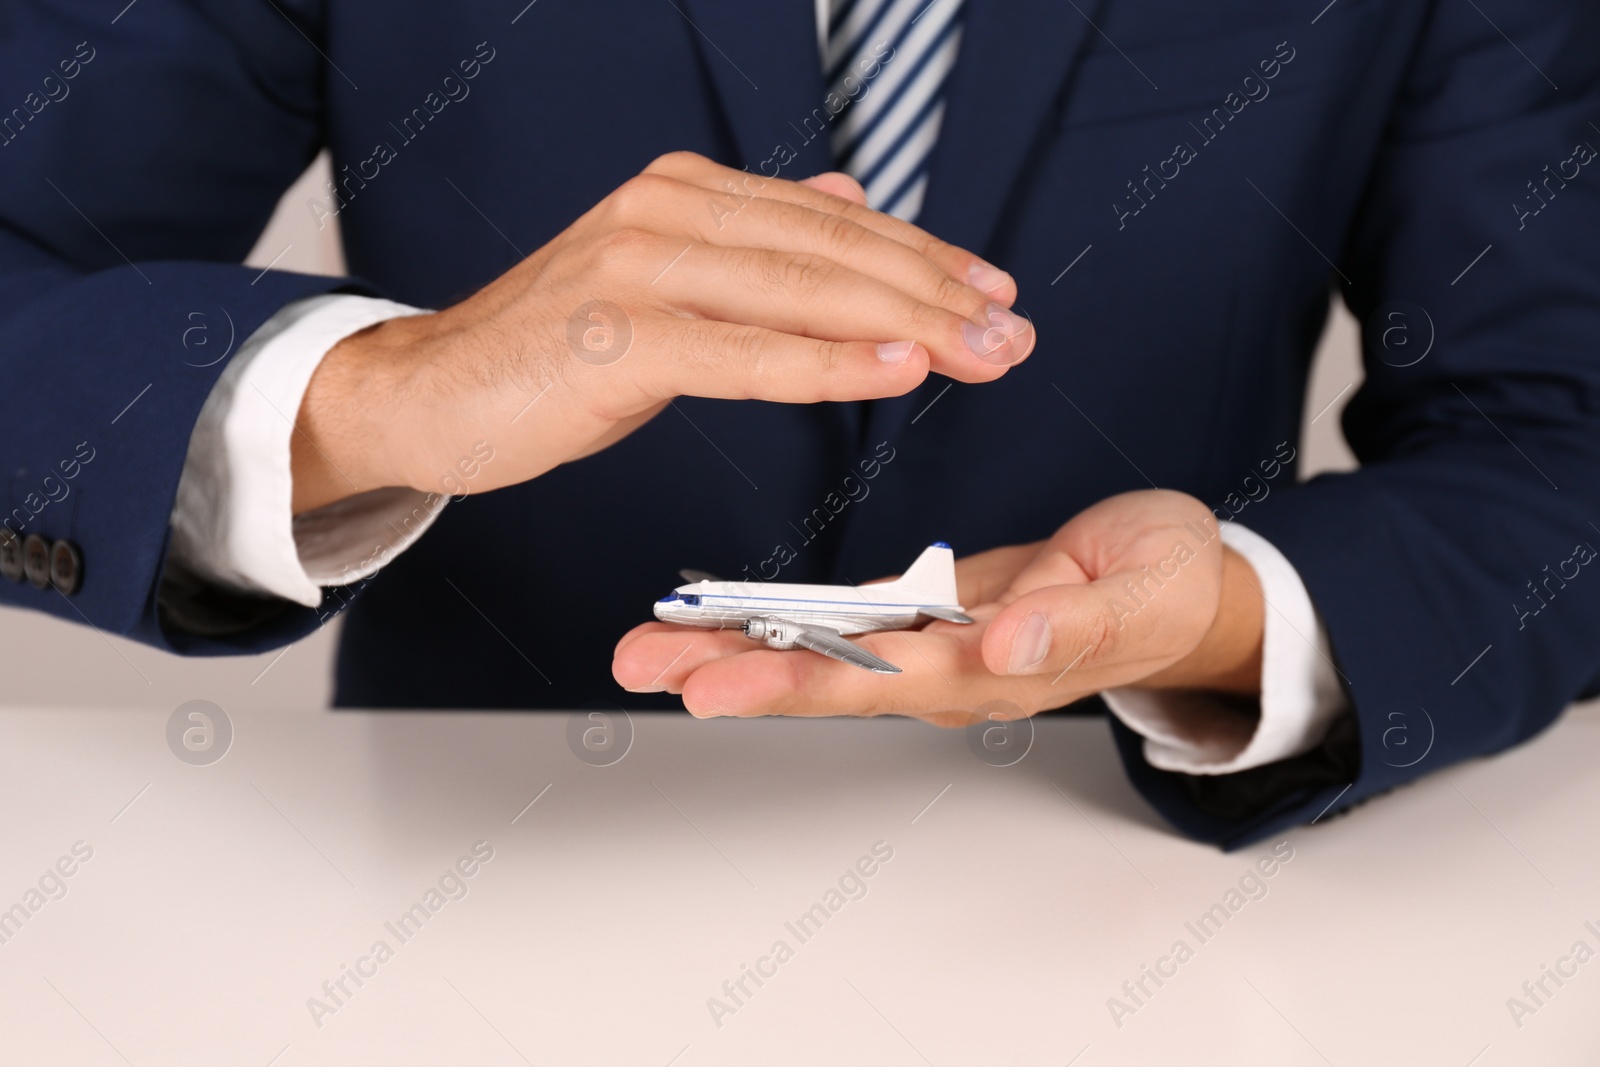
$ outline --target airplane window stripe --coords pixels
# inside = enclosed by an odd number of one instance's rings
[[[883,602],[834,600],[811,598],[793,598],[742,596],[731,594],[719,594],[701,593],[702,600],[767,601],[786,604],[819,604],[840,605],[848,610],[873,609],[884,607],[905,607],[919,609],[926,607],[946,607],[959,610],[960,604],[940,604],[923,602],[911,603],[891,603]]]

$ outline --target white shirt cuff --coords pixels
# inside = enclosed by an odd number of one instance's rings
[[[1339,684],[1325,628],[1296,569],[1269,541],[1233,520],[1220,525],[1223,542],[1251,564],[1265,601],[1259,716],[1240,711],[1238,699],[1202,691],[1119,688],[1102,692],[1103,699],[1122,722],[1145,738],[1144,753],[1148,762],[1159,769],[1190,774],[1227,774],[1300,755],[1316,747],[1348,703]]]
[[[342,339],[379,322],[425,311],[380,299],[333,293],[297,301],[281,309],[242,344],[208,396],[192,434],[171,517],[173,560],[203,581],[243,593],[284,598],[311,608],[320,605],[323,585],[346,584],[369,576],[419,537],[435,519],[448,497],[401,487],[378,488],[295,517],[290,445],[301,402],[320,360]]]

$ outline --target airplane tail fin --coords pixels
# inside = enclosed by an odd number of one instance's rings
[[[893,583],[896,588],[912,598],[932,604],[954,604],[958,603],[953,551],[945,542],[936,542],[924,550],[905,573]]]

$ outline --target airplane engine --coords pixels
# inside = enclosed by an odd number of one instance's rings
[[[802,628],[798,625],[787,620],[770,616],[753,616],[745,621],[742,629],[746,636],[776,650],[787,650],[797,648],[796,639]]]

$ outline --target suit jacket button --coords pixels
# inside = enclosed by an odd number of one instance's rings
[[[0,527],[0,577],[13,582],[20,582],[24,576],[24,564],[23,539],[9,528]]]
[[[23,543],[24,568],[27,579],[38,589],[48,588],[50,579],[49,542],[38,534],[29,534]]]
[[[83,567],[81,552],[75,544],[67,540],[63,539],[55,541],[50,550],[50,581],[64,594],[73,594],[81,587]]]

